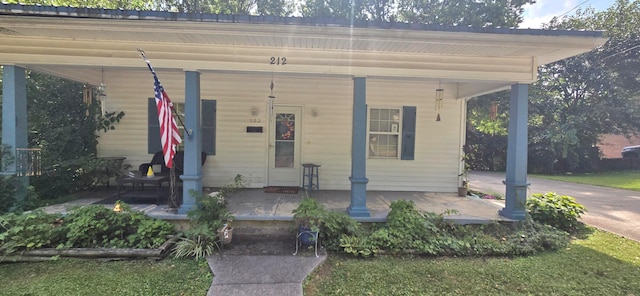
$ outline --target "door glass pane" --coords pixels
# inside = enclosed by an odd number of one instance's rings
[[[291,141],[277,141],[275,147],[275,168],[294,168],[294,149],[295,143]]]
[[[295,114],[291,113],[276,113],[275,138],[275,168],[290,168],[294,167],[295,151]]]
[[[277,113],[276,116],[276,132],[275,130],[276,141],[281,140],[295,140],[295,114],[285,113]]]

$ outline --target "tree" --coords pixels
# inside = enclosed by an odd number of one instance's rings
[[[482,1],[472,0],[398,0],[398,20],[407,22],[459,26],[488,27],[517,27],[522,21],[523,5],[535,3],[535,0],[486,0]]]
[[[588,53],[539,68],[539,80],[533,87],[531,92],[530,143],[530,165],[548,170],[555,164],[555,169],[566,171],[571,170],[583,171],[591,169],[592,162],[600,156],[596,146],[600,135],[607,134],[629,134],[640,132],[640,105],[637,98],[640,90],[640,82],[636,79],[640,73],[638,30],[640,25],[637,21],[640,17],[640,7],[637,1],[631,4],[624,0],[619,0],[616,4],[604,12],[596,13],[591,9],[577,12],[575,16],[553,20],[546,28],[557,29],[607,29],[606,33],[610,40],[603,46]]]
[[[257,5],[257,14],[260,15],[286,16],[292,15],[295,9],[295,5],[293,1],[281,0],[257,0],[256,7]]]
[[[366,19],[364,12],[363,0],[307,0],[300,5],[300,11],[303,17],[339,18],[340,19],[359,20]]]
[[[139,0],[67,0],[63,1],[51,0],[8,0],[8,4],[20,4],[31,5],[35,4],[44,5],[80,7],[95,8],[118,9],[151,9],[153,1]]]
[[[506,166],[507,132],[507,128],[509,116],[509,98],[510,96],[508,90],[481,96],[468,102],[467,123],[467,134],[465,146],[465,152],[469,168],[475,170],[505,170]]]

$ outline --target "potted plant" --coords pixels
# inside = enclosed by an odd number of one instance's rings
[[[310,245],[316,242],[322,219],[326,212],[323,206],[315,199],[304,196],[297,208],[292,211],[293,215],[293,220],[297,227],[297,236],[302,244]]]

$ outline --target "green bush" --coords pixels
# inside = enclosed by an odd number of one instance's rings
[[[527,211],[532,218],[533,219],[542,223],[567,231],[574,231],[578,225],[578,220],[585,211],[586,213],[586,208],[578,202],[572,197],[564,195],[559,195],[553,192],[549,192],[544,194],[533,194],[527,201]]]
[[[231,220],[234,218],[227,208],[228,203],[225,196],[221,192],[211,195],[204,194],[191,189],[190,194],[195,198],[196,206],[188,212],[191,226],[198,225],[205,225],[211,229],[215,230],[221,228],[225,221]]]
[[[463,256],[513,256],[530,255],[550,250],[557,250],[566,246],[569,242],[570,236],[565,232],[529,219],[514,223],[494,223],[486,225],[456,225],[450,222],[444,221],[443,216],[438,214],[418,211],[413,202],[401,200],[392,203],[390,212],[387,217],[387,222],[376,226],[369,230],[361,228],[357,234],[343,235],[339,239],[341,250],[345,253],[361,257],[374,256],[381,252],[396,254]]]
[[[377,230],[372,234],[373,238],[372,242],[381,248],[396,252],[404,250],[410,250],[422,253],[435,255],[447,248],[442,242],[446,240],[447,233],[440,230],[444,225],[442,216],[431,213],[423,213],[416,208],[413,201],[400,200],[392,202],[390,206],[391,210],[387,217],[387,221],[382,228]]]
[[[0,254],[42,248],[80,248],[157,248],[164,243],[169,235],[175,234],[174,226],[166,221],[150,218],[141,212],[132,210],[125,204],[121,204],[123,212],[115,212],[101,205],[92,205],[74,208],[65,216],[58,214],[47,214],[41,210],[37,210],[22,214],[11,213],[0,216]]]
[[[194,190],[189,191],[196,201],[196,207],[188,212],[190,226],[178,243],[172,253],[176,258],[187,257],[195,257],[196,260],[211,255],[217,249],[219,249],[220,238],[218,236],[218,230],[226,224],[231,227],[230,223],[234,218],[227,208],[228,203],[226,199],[228,194],[244,186],[245,181],[242,175],[238,174],[234,179],[234,182],[219,189],[217,193],[208,195]]]
[[[72,209],[64,220],[67,231],[67,240],[65,244],[66,247],[80,247],[89,248],[95,247],[138,248],[156,248],[166,241],[167,236],[175,233],[174,226],[168,222],[147,217],[144,213],[137,211],[130,210],[127,205],[121,203],[122,212],[115,212],[100,205],[92,205],[80,207]]]
[[[322,223],[320,227],[320,241],[325,247],[328,250],[336,251],[341,250],[342,239],[343,235],[359,235],[361,231],[361,225],[344,212],[329,212],[327,211],[322,219]]]
[[[66,230],[63,224],[62,216],[58,214],[48,214],[42,211],[33,211],[33,212],[22,214],[9,213],[0,217],[0,254],[6,254],[15,252],[21,250],[26,250],[50,247],[57,247],[64,244],[66,239]]]
[[[16,178],[14,176],[0,175],[0,214],[7,213],[13,206],[15,202],[16,190],[15,182]]]

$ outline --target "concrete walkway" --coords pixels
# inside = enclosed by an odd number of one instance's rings
[[[529,194],[552,192],[573,197],[587,208],[587,212],[582,216],[582,221],[587,224],[609,232],[617,234],[640,242],[640,192],[596,186],[548,180],[528,177],[529,187]],[[501,183],[505,178],[505,172],[471,172],[469,176],[470,188],[485,193],[498,193],[504,196],[505,186]]]
[[[213,282],[206,296],[224,295],[229,296],[251,295],[272,296],[303,296],[302,285],[307,276],[326,259],[326,255],[317,256],[300,254],[296,256],[233,255],[213,256],[206,258],[214,275]]]

